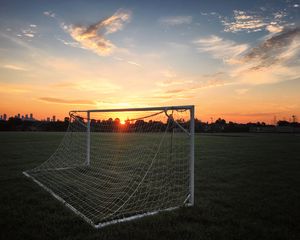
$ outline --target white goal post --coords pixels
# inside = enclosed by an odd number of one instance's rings
[[[112,224],[131,220],[158,213],[158,212],[172,210],[184,206],[194,206],[194,105],[175,106],[140,108],[89,110],[76,110],[70,111],[69,127],[59,146],[50,158],[36,168],[22,172],[25,176],[29,177],[75,213],[80,216],[95,228],[100,228]]]

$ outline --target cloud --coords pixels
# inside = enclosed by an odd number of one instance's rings
[[[280,26],[275,24],[271,24],[267,26],[266,25],[266,30],[267,30],[271,33],[277,33],[282,31],[283,30],[283,26]]]
[[[2,67],[7,69],[19,71],[29,71],[25,68],[20,66],[9,64],[5,64],[7,65],[3,65]]]
[[[160,73],[162,73],[164,77],[169,78],[175,78],[177,76],[175,72],[171,70],[167,69],[165,70],[164,70]]]
[[[106,38],[106,34],[107,35],[114,33],[122,29],[125,23],[129,22],[131,15],[129,11],[119,10],[113,15],[94,24],[88,26],[76,25],[72,25],[68,26],[63,24],[63,28],[69,33],[71,37],[83,47],[87,49],[91,50],[101,56],[109,55],[114,51],[116,47],[111,41]]]
[[[143,67],[142,64],[135,62],[136,61],[127,60],[121,57],[116,56],[114,57],[113,58],[113,59],[119,62],[125,62],[131,65],[141,68]]]
[[[30,33],[26,33],[23,35],[31,38],[35,37],[34,36],[34,34]]]
[[[222,113],[222,115],[227,116],[234,116],[251,117],[255,117],[268,116],[272,116],[282,113],[280,112],[266,112],[250,113],[246,113],[235,112],[231,113]]]
[[[53,87],[57,89],[69,89],[78,90],[81,92],[96,92],[99,94],[111,94],[116,92],[120,90],[122,88],[118,85],[113,83],[108,79],[95,79],[91,80],[85,80],[73,82],[63,82],[51,85],[51,87]]]
[[[270,35],[268,38],[264,38],[257,46],[251,47],[246,44],[238,44],[232,41],[223,39],[217,36],[213,36],[195,41],[197,48],[200,52],[207,52],[214,58],[219,59],[223,59],[227,75],[221,79],[227,83],[265,84],[269,84],[296,79],[300,74],[299,64],[300,48],[300,28],[285,29],[278,33]]]
[[[240,89],[236,89],[235,92],[239,95],[243,95],[249,91],[250,90],[246,88],[242,88]]]
[[[201,38],[193,42],[197,45],[197,50],[200,52],[205,52],[210,53],[213,57],[217,59],[221,59],[225,62],[230,62],[235,58],[246,51],[249,47],[247,44],[238,44],[233,41],[229,40],[225,40],[217,36],[213,35],[210,36],[206,38]]]
[[[142,67],[142,65],[133,61],[127,61],[127,63],[138,67]]]
[[[205,89],[219,87],[236,84],[235,82],[229,82],[228,78],[224,78],[225,73],[218,73],[210,75],[194,77],[193,79],[185,79],[170,81],[156,84],[159,88],[155,90],[151,96],[151,98],[155,99],[166,100],[176,100],[174,99],[183,100],[189,100],[194,97],[198,95],[200,90]]]
[[[166,80],[161,82],[155,83],[158,85],[156,86],[163,87],[169,87],[181,85],[184,85],[189,84],[194,82],[191,80],[175,79],[176,80],[172,79],[168,79]]]
[[[176,26],[180,25],[189,24],[192,22],[192,16],[172,16],[170,17],[166,17],[159,19],[160,24],[164,25],[165,26]]]
[[[164,92],[168,94],[169,93],[173,94],[172,93],[178,94],[176,93],[181,93],[186,91],[186,89],[179,88],[177,89],[173,89],[167,90]]]
[[[225,27],[224,31],[227,32],[232,32],[245,31],[250,32],[261,31],[267,25],[264,21],[262,17],[256,15],[252,15],[248,14],[244,11],[234,10],[233,15],[233,20],[224,19],[222,22]]]
[[[9,35],[6,34],[0,31],[0,36],[5,38],[9,40],[15,44],[24,48],[25,48],[30,51],[35,54],[41,53],[41,50],[36,48],[31,45],[29,45],[27,41],[25,41],[22,39]],[[23,36],[21,35],[20,35],[21,37]]]
[[[236,83],[229,79],[226,73],[222,72],[217,72],[217,73],[205,75],[188,77],[187,78],[169,79],[160,83],[156,83],[159,89],[153,94],[155,98],[168,99],[190,99],[194,97],[198,94],[200,90],[205,89],[224,86],[231,85]]]
[[[46,16],[54,18],[56,17],[55,13],[51,11],[45,11],[42,13]]]
[[[82,47],[81,46],[78,42],[71,41],[73,42],[70,41],[67,41],[63,39],[59,38],[56,38],[56,39],[64,44],[64,45],[73,47],[78,48],[84,48]]]
[[[6,94],[18,94],[27,93],[31,91],[32,89],[32,87],[27,85],[20,85],[22,86],[15,84],[10,84],[0,83],[0,92]]]
[[[98,109],[104,109],[121,108],[125,108],[142,107],[146,107],[143,105],[130,103],[128,102],[123,102],[115,101],[117,102],[103,101],[96,101],[96,105]]]
[[[296,28],[292,29],[288,29],[276,35],[274,35],[264,41],[258,46],[251,49],[242,59],[245,64],[251,62],[256,63],[254,67],[256,70],[263,67],[267,67],[275,63],[279,62],[283,62],[289,60],[293,58],[299,54],[300,40],[300,28]]]
[[[153,101],[153,99],[154,99],[158,100],[158,104],[161,104],[161,102],[165,102],[171,100],[187,100],[192,98],[192,96],[187,94],[189,93],[187,92],[185,88],[184,90],[180,90],[172,92],[158,92],[150,96],[148,101]],[[143,99],[146,100],[146,98]]]
[[[189,47],[189,45],[181,43],[175,42],[165,42],[165,44],[169,47],[176,49],[178,51],[184,51],[188,49]]]
[[[49,103],[62,104],[80,105],[95,105],[95,103],[94,101],[86,100],[67,99],[63,99],[50,97],[42,97],[38,99],[38,100]]]
[[[214,16],[221,17],[221,15],[216,12],[212,11],[214,12],[201,12],[199,13],[203,16]]]
[[[236,63],[235,69],[231,70],[231,76],[239,79],[239,81],[251,84],[260,84],[273,83],[295,79],[300,75],[299,63],[300,49],[300,29],[297,28],[285,30],[264,40],[257,46],[246,52]]]
[[[21,33],[17,34],[17,36],[23,38],[23,37],[28,38],[34,38],[36,33],[36,30],[37,26],[33,24],[31,24],[28,26],[30,27],[22,30],[21,29]]]
[[[155,83],[159,88],[159,89],[165,93],[172,93],[179,92],[194,93],[198,90],[206,88],[222,86],[227,85],[232,83],[228,81],[228,77],[226,73],[224,72],[217,72],[213,74],[198,75],[191,75],[189,76],[185,74],[181,76],[180,75],[178,76],[174,74],[176,73],[170,72],[172,73],[167,72],[167,76],[165,77],[163,81],[159,81]],[[164,74],[165,72],[166,71],[161,72]]]
[[[224,31],[227,32],[237,33],[235,32],[245,31],[249,33],[254,32],[265,30],[269,31],[271,33],[277,33],[283,30],[284,26],[286,25],[286,21],[284,19],[288,14],[284,11],[278,11],[271,14],[271,15],[266,13],[265,10],[261,12],[249,12],[238,10],[234,10],[232,19],[227,17],[221,19],[224,26]]]

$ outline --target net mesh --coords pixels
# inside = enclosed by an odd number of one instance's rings
[[[190,119],[190,109],[174,109],[172,110],[163,110],[108,112],[90,112],[90,122],[87,118],[87,112],[71,112],[69,127],[60,145],[51,157],[41,165],[31,170],[26,171],[27,174],[95,226],[100,226],[130,217],[181,206],[188,204],[190,193],[189,187],[190,181]]]

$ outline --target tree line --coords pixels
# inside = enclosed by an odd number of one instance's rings
[[[119,118],[113,119],[111,118],[106,120],[99,120],[91,119],[90,127],[92,131],[104,132],[119,131],[127,132],[136,131],[154,131],[163,131],[167,128],[171,131],[174,129],[179,129],[178,125],[171,118],[165,123],[158,121],[148,120],[150,121],[138,120],[131,122],[128,120],[122,124]],[[270,125],[263,122],[250,123],[242,123],[228,122],[224,119],[219,118],[214,122],[210,123],[202,121],[196,118],[195,121],[195,132],[249,132],[254,129],[265,129],[279,127],[283,127],[300,128],[300,123],[296,122],[278,121],[276,125]],[[69,125],[70,119],[66,117],[63,121],[47,122],[49,121],[26,121],[15,117],[11,117],[6,121],[0,119],[0,131],[66,131]],[[188,128],[190,123],[191,122],[181,119],[175,120],[184,128]],[[78,125],[80,122],[83,127],[86,125],[86,120],[82,118],[75,118]]]

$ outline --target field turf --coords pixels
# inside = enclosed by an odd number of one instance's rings
[[[0,239],[244,239],[300,239],[300,135],[286,134],[197,134],[195,148],[195,206],[191,208],[185,208],[125,223],[110,226],[98,230],[94,229],[55,199],[39,186],[23,175],[22,171],[30,169],[45,161],[54,151],[62,138],[63,133],[25,132],[0,132]]]

